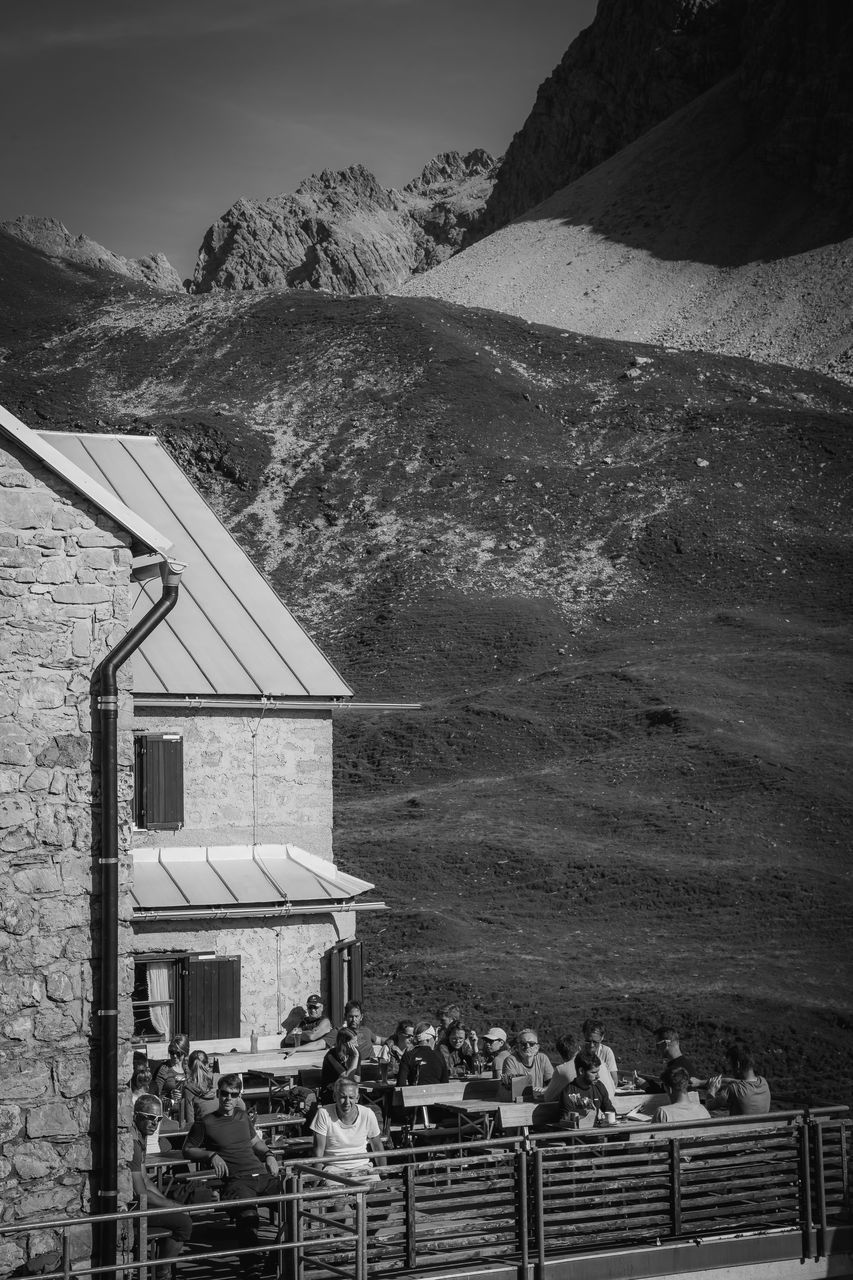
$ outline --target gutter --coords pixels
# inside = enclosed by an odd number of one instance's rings
[[[277,698],[267,695],[250,698],[212,697],[146,694],[134,694],[134,709],[193,710],[222,709],[235,710],[245,709],[256,715],[261,708],[264,712],[301,710],[368,711],[401,711],[421,709],[422,703],[366,702],[356,702],[343,698]]]
[[[296,916],[325,915],[348,911],[384,911],[389,909],[385,901],[369,901],[364,903],[346,902],[331,902],[327,904],[263,906],[244,907],[237,905],[229,907],[189,909],[180,907],[156,909],[135,909],[133,914],[134,922],[156,922],[259,918],[284,918]]]
[[[161,569],[163,591],[160,599],[104,658],[92,676],[100,685],[97,703],[100,727],[101,848],[99,857],[100,955],[100,981],[95,1019],[95,1033],[99,1043],[100,1084],[96,1114],[100,1172],[95,1213],[115,1215],[118,1205],[118,878],[119,826],[118,791],[118,695],[117,672],[177,604],[182,571],[187,567],[179,562],[162,560]],[[117,1254],[117,1223],[115,1219],[98,1225],[96,1252],[98,1266],[114,1268]]]

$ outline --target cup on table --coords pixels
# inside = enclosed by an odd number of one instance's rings
[[[613,1111],[606,1111],[604,1114],[604,1121],[606,1125],[615,1125],[617,1122],[617,1114]]]
[[[301,1029],[295,1028],[292,1034],[294,1047],[299,1047],[301,1043],[302,1035]]]

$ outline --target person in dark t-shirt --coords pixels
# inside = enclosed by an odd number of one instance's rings
[[[605,1079],[609,1082],[610,1078],[609,1073],[602,1071],[601,1061],[594,1052],[582,1049],[574,1057],[575,1079],[568,1083],[561,1093],[561,1115],[559,1123],[561,1127],[573,1127],[573,1116],[584,1116],[594,1111],[599,1114],[614,1111],[615,1105]]]
[[[447,1061],[435,1047],[436,1041],[436,1032],[432,1025],[421,1022],[415,1028],[415,1046],[404,1053],[400,1061],[397,1082],[399,1087],[418,1084],[423,1085],[446,1083],[449,1079],[449,1070]]]
[[[280,1189],[278,1162],[264,1141],[254,1131],[246,1111],[237,1111],[237,1103],[243,1091],[239,1075],[229,1074],[221,1077],[217,1087],[218,1109],[196,1121],[187,1136],[183,1149],[187,1158],[212,1169],[223,1180],[222,1201],[239,1201],[252,1197],[276,1194]],[[234,1211],[240,1249],[256,1247],[258,1239],[258,1210],[255,1204]],[[257,1252],[241,1258],[245,1280],[256,1280],[260,1275],[264,1256]]]
[[[638,1082],[646,1087],[651,1092],[670,1093],[672,1088],[672,1072],[679,1068],[687,1071],[691,1079],[697,1075],[695,1067],[681,1052],[678,1031],[671,1027],[661,1026],[655,1032],[655,1047],[662,1054],[665,1064],[659,1078],[647,1077],[638,1077]]]

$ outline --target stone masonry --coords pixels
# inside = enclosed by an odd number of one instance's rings
[[[92,1005],[98,925],[94,867],[99,841],[96,751],[90,681],[94,667],[129,627],[131,597],[129,537],[120,527],[27,452],[9,441],[0,451],[0,960],[0,1221],[78,1214],[89,1206],[93,1076]],[[123,959],[130,953],[128,887],[129,801],[132,788],[127,667],[121,674],[119,797],[128,820],[121,825],[122,885],[120,947]],[[7,1274],[23,1261],[58,1247],[51,1232],[36,1231],[0,1245],[0,1274]],[[121,1058],[127,1056],[130,1040],[130,990],[119,991]],[[72,1244],[75,1257],[88,1253],[88,1236],[82,1231]]]
[[[174,713],[135,711],[134,728],[137,732],[182,734],[184,741],[184,827],[176,832],[134,831],[134,846],[189,846],[265,843],[292,843],[332,861],[332,724],[330,712],[269,712],[264,715],[209,710],[187,711],[176,708]]]

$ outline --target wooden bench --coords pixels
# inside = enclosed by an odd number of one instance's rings
[[[453,1080],[440,1084],[403,1086],[394,1091],[394,1103],[403,1107],[407,1117],[403,1129],[403,1142],[410,1144],[419,1124],[414,1113],[420,1113],[420,1129],[430,1137],[462,1139],[465,1133],[477,1132],[478,1125],[466,1125],[463,1115],[459,1115],[455,1126],[437,1126],[430,1117],[429,1107],[439,1107],[443,1104],[462,1104],[467,1099],[497,1099],[500,1081],[492,1078],[475,1077],[467,1080],[463,1079]]]
[[[559,1120],[561,1109],[558,1103],[521,1102],[502,1103],[499,1109],[499,1120],[501,1131],[505,1134],[518,1133],[525,1137],[531,1129],[544,1129],[553,1128]],[[585,1116],[582,1121],[583,1127],[590,1127]],[[594,1121],[594,1113],[590,1113],[589,1121]],[[561,1131],[561,1137],[570,1131]]]

